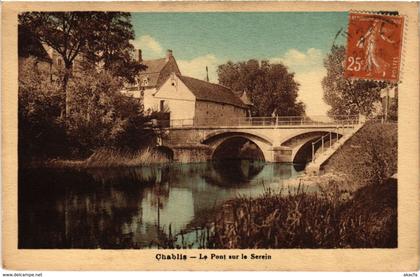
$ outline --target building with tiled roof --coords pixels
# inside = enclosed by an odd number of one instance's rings
[[[181,74],[176,61],[173,55],[172,50],[167,50],[166,57],[164,58],[148,60],[143,60],[142,56],[142,52],[139,48],[136,53],[136,58],[138,62],[146,66],[146,69],[140,72],[137,78],[137,84],[132,86],[127,86],[125,90],[123,91],[126,95],[130,95],[136,98],[142,98],[145,110],[153,110],[153,99],[154,95],[162,84],[168,78],[171,73]]]
[[[173,54],[172,50],[168,50],[165,58],[150,60],[143,60],[141,50],[137,50],[135,58],[147,67],[145,70],[141,71],[137,79],[137,84],[126,88],[123,93],[141,99],[146,112],[157,111],[165,113],[166,117],[170,119],[172,125],[201,124],[211,121],[212,125],[216,123],[218,119],[241,117],[246,117],[250,107],[252,105],[245,93],[237,95],[229,88],[224,86],[193,78],[182,75]]]
[[[246,108],[246,105],[242,102],[240,98],[235,95],[232,90],[227,87],[217,84],[212,83],[197,79],[185,76],[178,76],[180,79],[194,95],[198,101],[203,101],[212,102],[222,104],[227,104],[241,108]]]
[[[158,90],[154,96],[154,106],[156,110],[169,113],[169,117],[173,126],[180,125],[201,125],[209,124],[213,125],[218,123],[223,124],[227,117],[231,119],[236,118],[246,117],[250,106],[243,102],[230,88],[220,85],[197,79],[173,73],[162,85]]]

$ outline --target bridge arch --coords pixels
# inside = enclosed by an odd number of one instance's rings
[[[210,133],[206,135],[202,140],[201,138],[201,143],[206,144],[207,144],[213,140],[218,139],[221,137],[226,137],[235,135],[247,137],[248,138],[262,141],[270,145],[273,145],[273,139],[270,138],[264,135],[251,131],[245,131],[247,132],[241,131],[223,130],[219,130]]]
[[[212,150],[211,153],[211,159],[217,159],[221,157],[220,155],[230,155],[234,156],[235,152],[240,150],[243,154],[245,152],[244,158],[252,158],[246,155],[246,150],[250,151],[254,150],[255,155],[255,159],[260,160],[271,161],[270,150],[273,144],[272,141],[268,138],[254,133],[230,131],[226,132],[218,132],[214,132],[205,137],[202,141],[202,143],[210,146]]]
[[[332,128],[331,129],[321,130],[310,129],[308,130],[301,130],[283,138],[280,144],[284,146],[284,145],[288,145],[292,140],[300,139],[307,136],[318,135],[320,137],[327,134],[331,132],[331,133],[335,135],[339,135],[340,138],[344,133],[342,129]]]
[[[343,136],[342,132],[330,131],[317,131],[301,132],[285,139],[281,144],[283,147],[287,147],[291,149],[291,156],[290,158],[291,162],[299,164],[305,164],[309,162],[312,158],[312,143],[315,143],[314,148],[315,152],[322,147],[322,142],[321,137],[325,136],[324,137],[324,146],[327,148]]]

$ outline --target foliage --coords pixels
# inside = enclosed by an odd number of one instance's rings
[[[388,248],[397,247],[397,188],[395,183],[387,183],[380,187],[370,186],[359,189],[352,199],[331,198],[324,195],[307,193],[302,190],[286,195],[276,194],[269,192],[261,197],[255,199],[249,198],[240,198],[229,201],[218,212],[217,219],[213,222],[214,230],[207,247],[214,248],[227,248],[231,249],[242,248]]]
[[[357,187],[369,185],[380,185],[387,179],[397,172],[397,157],[398,150],[397,139],[397,124],[393,123],[382,124],[378,122],[369,122],[352,137],[347,142],[342,148],[333,155],[325,166],[325,170],[331,172],[341,172],[348,176],[348,181],[352,183]]]
[[[398,93],[399,92],[395,93],[395,97],[393,98],[389,98],[389,106],[388,119],[392,121],[398,121]]]
[[[50,81],[50,77],[48,73],[48,68],[42,67],[35,58],[30,58],[20,64],[19,71],[18,102],[18,127],[19,159],[25,158],[27,160],[35,156],[39,157],[52,156],[56,156],[64,153],[62,146],[66,144],[66,136],[64,128],[64,123],[60,119],[60,113],[63,101],[63,96],[58,85]]]
[[[88,59],[97,66],[103,64],[105,70],[109,71],[115,76],[124,77],[126,81],[133,82],[137,73],[144,67],[132,61],[130,54],[134,47],[129,42],[134,38],[134,32],[132,28],[130,14],[119,12],[26,12],[19,15],[19,24],[34,34],[41,42],[46,44],[56,51],[60,56],[64,63],[64,73],[61,80],[62,89],[66,96],[66,115],[70,115],[70,96],[67,92],[67,88],[69,80],[72,76],[74,63],[76,59]]]
[[[121,94],[122,82],[117,78],[105,71],[100,71],[93,70],[84,72],[83,76],[75,77],[73,82],[68,86],[72,96],[72,106],[74,107],[70,115],[67,119],[69,136],[71,140],[79,143],[79,148],[86,149],[90,152],[101,147],[113,147],[137,150],[141,144],[153,138],[153,131],[145,129],[145,124],[149,119],[143,116],[142,106],[138,100]]]
[[[271,64],[267,61],[248,60],[250,61],[234,63],[230,61],[218,67],[218,73],[219,83],[231,88],[235,91],[246,91],[254,105],[251,112],[255,116],[271,116],[273,112],[278,115],[285,116],[298,116],[304,114],[304,104],[297,100],[299,84],[294,79],[294,73],[290,73],[286,67],[282,64]]]
[[[26,28],[27,28],[36,35],[41,42],[45,43],[55,50],[63,59],[66,68],[72,65],[73,62],[77,55],[85,49],[87,42],[93,38],[92,28],[94,24],[95,20],[90,20],[94,18],[94,13],[90,12],[26,12],[19,15],[19,23]]]
[[[132,54],[134,51],[134,46],[129,42],[135,38],[133,27],[131,23],[131,17],[130,13],[120,12],[97,12],[95,15],[95,21],[93,39],[88,40],[88,48],[87,55],[89,58],[97,63],[103,63],[104,69],[119,77],[130,83],[134,83],[137,75],[139,71],[145,69],[145,66],[140,64],[132,58]]]
[[[73,107],[72,113],[66,119],[62,119],[60,112],[64,102],[64,94],[58,85],[50,80],[49,74],[38,65],[36,59],[29,59],[21,64],[19,76],[19,141],[24,159],[34,158],[75,157],[79,158],[88,156],[98,149],[104,147],[129,150],[138,150],[142,144],[150,142],[155,138],[152,130],[145,128],[145,123],[151,119],[143,116],[142,106],[138,100],[121,94],[122,81],[118,78],[105,71],[98,71],[93,68],[86,68],[83,75],[76,75],[69,83],[68,91],[72,94],[71,102]]]
[[[124,120],[120,115],[116,107],[118,103],[123,96],[119,94],[120,85],[114,78],[105,72],[97,73],[93,70],[89,72],[85,72],[82,77],[74,79],[69,85],[68,89],[72,96],[71,100],[73,109],[71,113],[67,118],[69,136],[80,144],[80,148],[94,148],[106,145],[112,145],[120,134],[124,131]]]
[[[134,37],[130,14],[121,12],[26,12],[19,15],[19,29],[22,34],[20,38],[30,37],[36,45],[46,44],[56,52],[63,62],[62,67],[53,56],[52,67],[39,72],[43,57],[38,57],[30,62],[23,60],[19,70],[19,141],[28,152],[26,159],[33,157],[44,159],[60,156],[61,158],[84,157],[90,155],[96,148],[109,147],[118,149],[137,150],[143,142],[153,140],[153,132],[145,127],[146,122],[151,119],[143,116],[143,109],[138,100],[124,96],[120,93],[123,83],[135,81],[135,75],[145,67],[133,61],[131,55],[134,47],[129,43]],[[38,70],[35,75],[30,75],[33,69]],[[20,40],[19,45],[21,50],[24,41]]]
[[[375,111],[375,103],[380,102],[380,90],[390,85],[384,82],[380,83],[375,81],[361,80],[352,80],[344,78],[344,72],[345,50],[344,46],[333,46],[330,52],[324,61],[324,65],[327,70],[327,76],[323,79],[322,84],[324,91],[324,99],[331,108],[328,112],[329,115],[356,115],[360,114],[368,116],[374,115]]]

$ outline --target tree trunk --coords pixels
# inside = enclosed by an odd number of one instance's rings
[[[67,64],[66,62],[64,73],[62,84],[62,88],[63,92],[65,95],[65,118],[68,118],[70,114],[71,110],[71,101],[69,93],[67,90],[68,82],[70,78],[72,69],[72,65],[71,63]]]

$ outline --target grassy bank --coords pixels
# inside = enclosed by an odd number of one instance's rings
[[[87,167],[129,167],[134,166],[155,164],[162,163],[166,163],[170,161],[164,154],[150,148],[145,148],[147,149],[131,152],[133,151],[122,151],[103,149],[97,151],[88,158],[83,164]]]
[[[326,173],[339,173],[347,177],[347,181],[349,186],[356,189],[369,185],[377,185],[381,184],[390,177],[397,172],[397,164],[398,148],[397,123],[387,123],[383,124],[376,122],[369,122],[351,138],[332,156],[324,166],[323,171]]]
[[[212,223],[213,234],[208,242],[208,247],[215,248],[375,248],[386,248],[397,247],[397,182],[388,178],[397,172],[397,124],[368,123],[335,154],[324,167],[325,174],[340,177],[319,179],[326,183],[321,185],[321,193],[310,194],[301,189],[296,193],[285,195],[270,192],[256,199],[240,198],[226,202],[218,211]]]
[[[135,151],[123,151],[103,148],[96,151],[86,159],[82,160],[76,160],[54,159],[46,161],[34,162],[30,163],[32,167],[42,166],[60,168],[99,168],[122,167],[129,167],[145,165],[158,164],[166,163],[170,162],[169,158],[163,153],[151,148]]]

